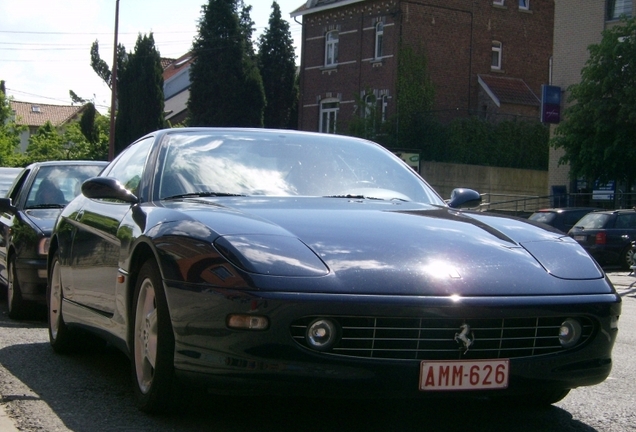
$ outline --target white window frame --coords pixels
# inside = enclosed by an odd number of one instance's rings
[[[495,5],[502,6],[504,5],[504,1],[506,0],[493,0],[493,4]]]
[[[375,59],[380,59],[383,54],[383,44],[384,24],[381,20],[376,24],[375,31],[376,29],[375,36]]]
[[[339,33],[337,30],[333,30],[326,33],[325,38],[325,66],[334,66],[338,64],[338,53]]]
[[[381,122],[383,123],[385,122],[387,117],[388,99],[388,95],[384,94],[380,99],[381,107]]]
[[[502,43],[499,41],[492,41],[492,46],[491,69],[494,70],[502,70]],[[493,63],[496,57],[496,64]]]
[[[337,117],[339,109],[339,100],[335,99],[326,99],[320,102],[319,132],[324,133],[331,133],[335,134],[337,129]]]
[[[529,1],[531,0],[519,0],[519,9],[524,10],[529,10]]]

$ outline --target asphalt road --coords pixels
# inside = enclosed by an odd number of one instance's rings
[[[49,345],[45,321],[13,321],[7,318],[4,296],[0,307],[0,432],[57,432],[133,431],[137,432],[200,431],[259,431],[383,431],[542,431],[610,431],[614,432],[633,431],[636,427],[636,394],[632,387],[636,377],[636,277],[614,271],[609,275],[624,300],[618,339],[614,349],[612,373],[606,381],[596,386],[575,389],[560,403],[546,409],[528,409],[522,406],[503,406],[485,402],[454,399],[431,402],[344,401],[340,400],[261,398],[257,397],[217,398],[202,396],[180,415],[148,416],[134,408],[129,363],[125,356],[116,350],[108,349],[67,356],[54,355]]]

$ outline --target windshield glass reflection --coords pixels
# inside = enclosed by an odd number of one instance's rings
[[[308,196],[353,197],[375,199],[413,201],[438,204],[443,204],[442,200],[409,168],[389,152],[375,144],[343,137],[324,135],[275,134],[256,131],[174,133],[169,136],[164,160],[158,194],[160,199],[175,198],[190,195],[219,195]]]

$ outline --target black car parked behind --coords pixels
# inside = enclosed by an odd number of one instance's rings
[[[45,298],[47,271],[46,262],[51,231],[54,223],[61,210],[80,192],[83,181],[100,173],[107,163],[102,161],[48,161],[29,165],[20,173],[5,198],[0,198],[0,284],[7,286],[7,294],[8,316],[15,319],[22,317],[28,312],[30,304],[35,303],[45,304]]]
[[[634,263],[634,255],[631,246],[632,240],[636,240],[636,211],[630,210],[617,210],[593,212],[585,215],[567,234],[580,243],[589,254],[596,259],[601,266],[618,265],[624,269],[629,269]]]

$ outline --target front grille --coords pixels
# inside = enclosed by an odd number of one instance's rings
[[[344,356],[386,359],[417,360],[488,359],[530,357],[572,350],[584,344],[592,335],[594,331],[593,321],[585,317],[576,317],[582,325],[582,336],[577,345],[566,349],[561,346],[558,337],[559,328],[567,317],[508,318],[504,319],[429,319],[407,318],[321,316],[320,318],[329,318],[338,324],[340,331],[339,341],[327,353]],[[291,327],[292,338],[298,343],[310,349],[305,337],[307,327],[318,317],[305,317],[294,322]],[[461,332],[461,326],[468,323],[471,331],[467,336],[474,342],[467,351],[464,344],[455,340],[455,336]]]

